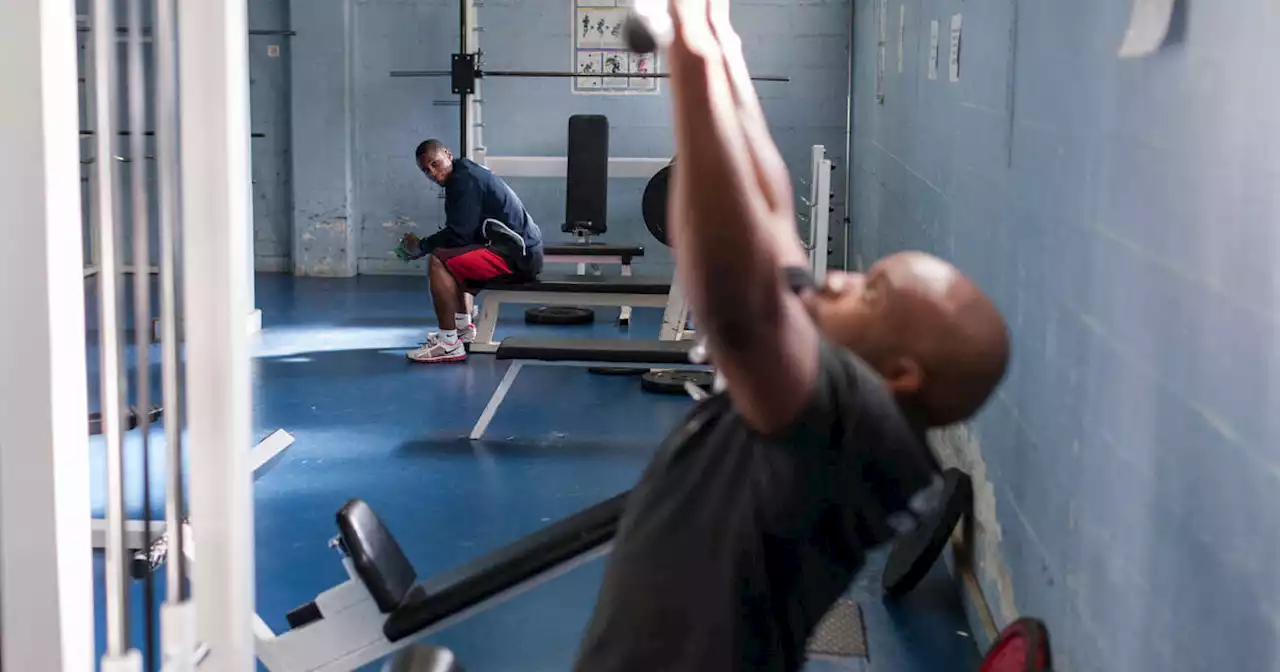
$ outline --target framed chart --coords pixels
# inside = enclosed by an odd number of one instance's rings
[[[631,77],[626,74],[658,72],[658,54],[636,54],[628,51],[622,34],[624,22],[632,0],[571,0],[573,25],[572,55],[574,71],[583,75],[573,79],[573,92],[584,94],[657,94],[660,79]]]

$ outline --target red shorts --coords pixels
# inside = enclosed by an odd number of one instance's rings
[[[503,257],[486,246],[469,246],[458,248],[438,248],[432,252],[442,263],[459,284],[465,287],[479,287],[490,281],[504,279],[514,275],[514,271]]]

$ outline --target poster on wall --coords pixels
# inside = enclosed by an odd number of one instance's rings
[[[658,73],[658,56],[654,54],[636,54],[628,51],[622,34],[624,22],[633,0],[573,0],[573,61],[575,72],[583,75],[573,79],[573,93],[589,94],[656,94],[659,89],[659,79],[627,76],[633,74]]]
[[[936,80],[938,75],[939,39],[939,22],[933,19],[930,24],[930,44],[928,58],[928,80]]]
[[[951,17],[950,34],[949,81],[958,83],[960,75],[960,63],[962,18],[962,14],[956,14]]]

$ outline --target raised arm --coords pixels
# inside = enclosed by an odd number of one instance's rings
[[[767,434],[783,429],[794,421],[810,397],[817,378],[818,334],[800,301],[785,286],[782,268],[807,265],[807,258],[796,232],[789,175],[769,134],[742,56],[741,42],[729,23],[728,0],[672,0],[670,7],[675,33],[669,52],[678,161],[669,209],[678,272],[689,294],[700,332],[707,334],[715,362],[725,378],[736,407],[752,427]]]

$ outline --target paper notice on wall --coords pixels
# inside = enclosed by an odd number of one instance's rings
[[[962,14],[956,14],[951,17],[950,32],[950,82],[959,82],[961,40]]]
[[[906,9],[905,5],[900,5],[899,20],[898,42],[897,47],[897,71],[899,74],[903,73],[903,60],[905,33],[905,27]]]
[[[928,57],[928,79],[933,80],[937,80],[938,70],[939,44],[939,23],[936,19],[930,22],[930,43]]]
[[[1119,57],[1130,58],[1147,56],[1157,51],[1164,42],[1168,33],[1176,0],[1132,0],[1131,17],[1119,53]]]

